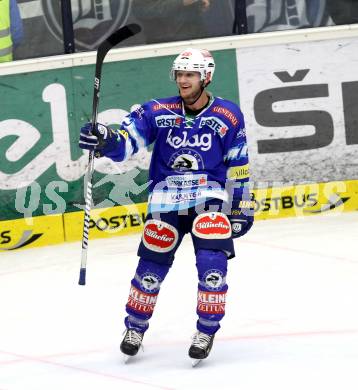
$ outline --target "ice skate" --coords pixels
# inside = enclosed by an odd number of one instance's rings
[[[121,344],[120,347],[121,352],[124,354],[124,362],[126,363],[129,359],[137,354],[142,344],[142,342],[144,334],[137,331],[133,329],[127,329],[125,333],[125,335]]]
[[[189,355],[192,359],[192,366],[194,367],[200,363],[203,359],[207,358],[212,348],[213,342],[215,335],[209,335],[199,331],[193,336],[193,340],[189,350]]]

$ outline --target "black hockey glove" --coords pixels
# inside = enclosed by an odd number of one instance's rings
[[[121,137],[119,133],[104,125],[97,123],[92,130],[92,123],[86,123],[81,129],[80,133],[79,146],[82,149],[90,150],[95,152],[95,157],[100,157],[108,155],[119,147],[119,145],[121,142]]]

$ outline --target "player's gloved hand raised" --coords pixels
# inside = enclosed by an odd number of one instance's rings
[[[236,200],[234,199],[232,203],[231,213],[232,214],[228,215],[231,225],[232,231],[232,238],[237,238],[242,236],[248,232],[252,226],[254,221],[254,208],[255,202],[251,200]]]
[[[86,123],[81,129],[80,133],[79,146],[82,149],[90,150],[95,152],[95,156],[98,157],[106,156],[117,148],[120,142],[120,138],[118,136],[115,131],[108,127],[97,122],[92,130],[92,123]]]

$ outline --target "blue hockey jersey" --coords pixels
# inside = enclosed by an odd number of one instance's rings
[[[118,135],[121,140],[117,149],[105,155],[115,161],[123,161],[142,148],[154,144],[149,172],[150,191],[148,212],[162,212],[185,209],[204,202],[208,199],[217,198],[228,202],[234,183],[235,191],[234,196],[240,197],[242,192],[249,179],[248,153],[243,115],[237,105],[230,101],[217,97],[211,97],[209,105],[196,116],[191,118],[186,115],[183,102],[180,96],[158,99],[154,99],[144,104],[127,116],[121,125]],[[123,139],[125,143],[123,148]]]

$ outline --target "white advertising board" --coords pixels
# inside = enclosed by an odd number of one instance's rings
[[[346,38],[237,48],[237,63],[240,100],[240,105],[245,116],[251,162],[251,177],[255,183],[264,182],[300,183],[313,181],[318,182],[358,178],[358,37]]]

